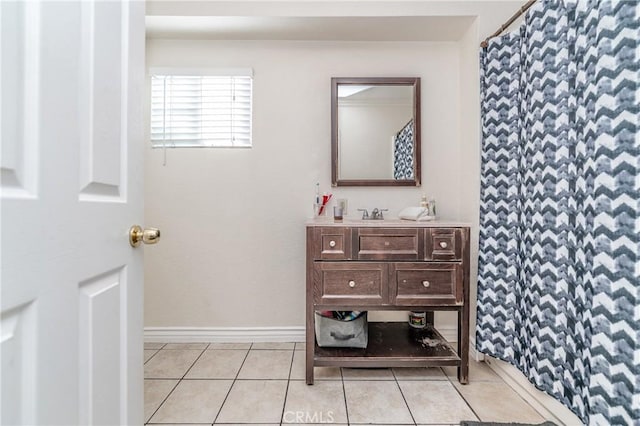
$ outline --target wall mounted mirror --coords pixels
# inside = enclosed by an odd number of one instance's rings
[[[420,186],[420,78],[332,78],[332,186]]]

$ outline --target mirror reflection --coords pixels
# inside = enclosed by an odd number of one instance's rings
[[[419,133],[415,122],[416,112],[419,108],[417,88],[420,79],[377,78],[373,79],[334,79],[333,120],[334,124],[333,135],[333,168],[332,173],[334,185],[342,186],[385,185],[419,185]]]

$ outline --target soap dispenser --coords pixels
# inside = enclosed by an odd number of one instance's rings
[[[432,198],[428,201],[427,206],[428,204],[429,215],[435,217],[436,215],[436,204],[435,199]]]
[[[428,204],[427,197],[426,195],[422,195],[421,201],[420,203],[420,207],[427,209],[428,209],[429,205]]]

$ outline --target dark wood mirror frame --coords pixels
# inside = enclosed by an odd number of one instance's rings
[[[331,152],[332,162],[331,166],[332,186],[421,186],[421,144],[420,85],[420,77],[364,77],[362,78],[331,78],[331,125],[332,131]],[[358,85],[401,86],[413,86],[414,150],[414,179],[401,180],[389,179],[339,179],[338,173],[339,169],[338,142],[338,85]]]

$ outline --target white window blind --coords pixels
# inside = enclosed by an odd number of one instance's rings
[[[248,75],[172,75],[164,74],[151,76],[151,141],[153,147],[251,147],[251,137],[252,77]]]

